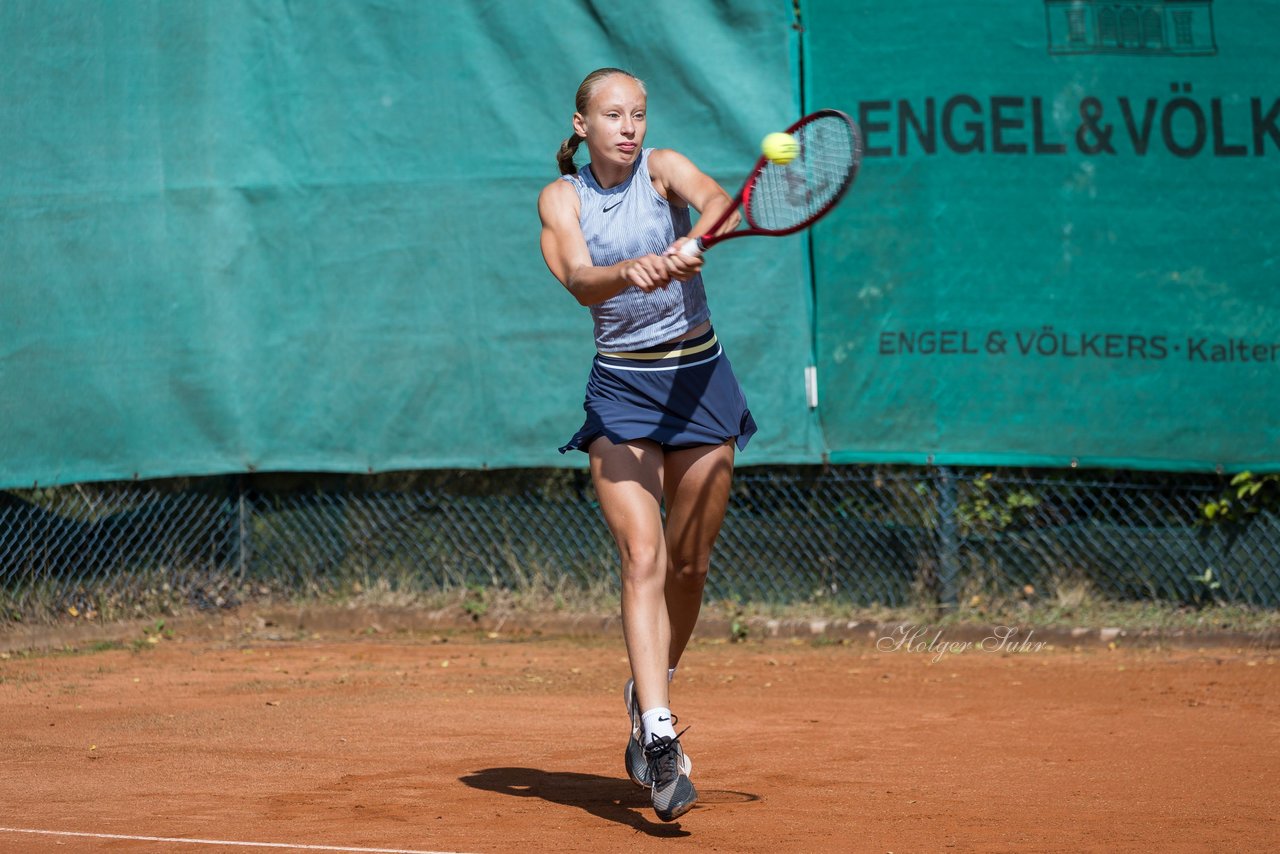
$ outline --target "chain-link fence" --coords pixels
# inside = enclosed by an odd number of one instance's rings
[[[126,484],[91,484],[0,493],[0,620],[36,619],[76,613],[109,616],[153,615],[179,608],[229,608],[260,598],[326,596],[376,585],[411,592],[482,586],[517,588],[535,578],[584,587],[615,582],[616,557],[588,476],[578,469],[500,472],[427,472],[377,476],[257,476]],[[1214,600],[1276,608],[1280,603],[1280,517],[1260,512],[1244,523],[1205,523],[1203,508],[1224,492],[1224,477],[1162,474],[878,467],[740,468],[708,586],[709,597],[754,602],[829,602],[897,606],[960,600],[976,593],[1012,597],[1082,584],[1104,598],[1200,604]]]

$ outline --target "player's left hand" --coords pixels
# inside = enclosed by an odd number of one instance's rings
[[[680,253],[680,247],[691,239],[686,237],[680,237],[664,250],[663,255],[668,265],[672,277],[683,282],[689,280],[699,272],[703,264],[702,256],[692,257]]]

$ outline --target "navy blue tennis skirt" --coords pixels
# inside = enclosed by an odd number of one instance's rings
[[[687,340],[668,342],[628,353],[597,353],[588,379],[584,404],[586,422],[567,444],[559,449],[561,453],[574,449],[586,452],[594,440],[603,435],[615,444],[638,439],[650,439],[669,449],[724,443],[733,439],[742,450],[757,429],[730,363],[712,329],[704,334]]]

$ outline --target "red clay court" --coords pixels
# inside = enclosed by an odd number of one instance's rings
[[[627,781],[621,762],[627,724],[619,690],[628,673],[619,639],[490,635],[485,632],[331,632],[301,640],[177,631],[176,636],[114,649],[33,655],[10,653],[0,663],[0,735],[6,746],[0,852],[408,851],[412,852],[605,851],[1274,851],[1280,755],[1280,672],[1275,651],[1256,647],[1112,648],[1095,640],[1076,648],[1059,643],[1019,652],[923,648],[878,651],[875,643],[774,639],[739,643],[695,639],[672,692],[702,800],[692,812],[670,825],[655,820],[645,792]]]

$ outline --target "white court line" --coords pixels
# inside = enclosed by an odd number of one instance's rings
[[[145,841],[199,845],[217,845],[314,851],[351,852],[358,854],[458,854],[458,852],[445,852],[408,849],[355,847],[301,844],[201,839],[96,833],[12,828],[0,827],[0,833],[18,833],[117,840]]]

